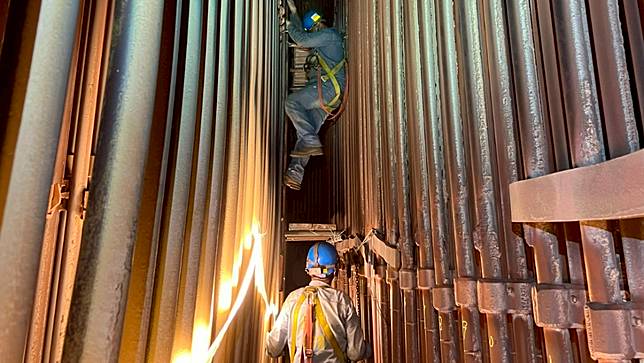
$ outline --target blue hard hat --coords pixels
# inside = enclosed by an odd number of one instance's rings
[[[318,23],[322,20],[322,16],[317,11],[313,10],[310,10],[305,13],[303,17],[303,22],[302,20],[304,30],[309,31]]]
[[[337,262],[337,253],[335,247],[331,244],[327,242],[319,242],[311,247],[308,252],[306,264],[306,270],[308,274],[320,278],[324,278],[332,276],[335,272],[335,266]]]

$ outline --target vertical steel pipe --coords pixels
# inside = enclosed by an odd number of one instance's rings
[[[543,115],[543,105],[540,98],[539,85],[535,66],[534,41],[532,36],[530,6],[529,1],[516,1],[509,5],[509,19],[513,49],[513,58],[517,100],[517,109],[521,133],[522,149],[525,170],[528,178],[538,177],[554,171],[554,161],[548,145],[545,121]],[[534,225],[528,224],[524,225],[524,229],[526,241],[534,249],[537,283],[542,284],[563,284],[563,268],[558,249],[558,242],[553,225],[545,223]],[[570,337],[567,329],[556,329],[549,327],[544,328],[546,356],[554,361],[571,362],[573,358]]]
[[[428,154],[426,124],[434,125],[436,121],[440,122],[440,115],[437,109],[438,94],[434,87],[437,80],[435,58],[429,50],[435,45],[435,28],[433,5],[411,1],[405,5],[405,45],[407,84],[407,106],[410,142],[412,194],[415,200],[413,211],[415,215],[415,236],[418,246],[418,271],[417,275],[421,306],[422,332],[421,351],[424,355],[422,361],[437,362],[441,359],[441,348],[448,347],[443,355],[444,359],[455,360],[454,352],[448,348],[454,344],[453,322],[442,325],[447,328],[438,332],[438,318],[433,306],[430,289],[434,286],[434,260],[441,264],[440,276],[449,270],[448,259],[443,253],[435,257],[432,248],[432,236],[443,233],[442,226],[433,224],[441,219],[443,215],[433,214],[435,204],[433,199],[435,188],[430,191],[430,179],[434,182],[430,175],[433,165],[427,161],[433,157]],[[441,147],[433,143],[428,145],[434,150]],[[436,240],[437,244],[443,246],[446,240]],[[419,26],[422,18],[426,19],[424,26]],[[441,341],[448,343],[441,346]]]
[[[480,2],[469,1],[460,4],[461,26],[464,56],[464,92],[467,96],[466,108],[468,116],[466,123],[470,138],[470,153],[472,164],[475,208],[477,219],[474,242],[481,255],[481,273],[486,282],[492,284],[502,281],[505,277],[505,257],[499,235],[497,212],[494,202],[498,193],[494,175],[496,159],[490,124],[488,107],[486,103],[483,60],[484,50],[481,45]],[[508,325],[504,313],[497,311],[486,311],[488,335],[488,344],[491,362],[509,362],[511,353]],[[478,282],[479,292],[482,285]]]
[[[381,57],[383,61],[381,81],[383,104],[384,126],[381,131],[381,137],[383,141],[383,155],[388,156],[383,159],[383,182],[385,186],[383,190],[385,213],[385,225],[388,241],[398,241],[398,217],[396,208],[397,202],[397,196],[396,189],[397,181],[395,173],[396,167],[396,153],[394,139],[395,134],[394,125],[394,101],[392,93],[393,83],[393,72],[391,46],[392,42],[391,27],[391,1],[383,1],[378,3],[380,19],[380,43]],[[388,285],[390,308],[390,329],[391,359],[398,362],[403,360],[402,320],[400,316],[400,293],[397,272],[388,267],[386,280]]]
[[[190,80],[199,82],[201,97],[196,97],[200,103],[194,111],[196,115],[200,115],[198,122],[199,135],[195,143],[197,147],[193,162],[194,167],[190,205],[190,216],[186,224],[186,242],[181,263],[181,282],[179,288],[179,297],[172,355],[175,356],[192,350],[195,328],[200,329],[200,334],[209,323],[209,317],[201,316],[197,319],[196,312],[197,294],[199,281],[204,274],[212,275],[211,269],[203,269],[209,263],[202,258],[202,254],[209,254],[213,257],[214,248],[213,239],[203,239],[206,222],[208,179],[212,165],[211,161],[214,117],[213,112],[215,85],[214,61],[215,57],[215,27],[217,23],[217,7],[209,0],[203,6],[206,16],[205,33],[205,40],[202,51],[203,66],[196,66],[198,77]],[[192,61],[201,61],[198,57]],[[201,37],[194,40],[201,41]],[[212,242],[206,245],[206,241]],[[196,16],[202,15],[198,12]]]
[[[7,196],[4,202],[0,232],[0,273],[2,277],[0,285],[0,299],[2,303],[0,314],[0,356],[11,362],[22,361],[28,332],[37,280],[45,220],[57,146],[52,140],[58,140],[62,120],[75,35],[79,1],[60,1],[44,2],[40,8],[37,31],[26,90],[17,140],[15,145],[13,163],[7,189]],[[60,71],[51,72],[52,68]]]
[[[158,260],[160,264],[154,287],[158,290],[153,309],[152,332],[149,343],[148,360],[169,361],[172,357],[176,323],[177,306],[182,267],[182,258],[186,243],[186,230],[185,225],[188,220],[190,192],[192,188],[191,183],[193,168],[193,157],[196,122],[196,115],[198,104],[199,69],[201,61],[202,4],[199,0],[190,2],[186,16],[187,20],[185,61],[180,84],[181,94],[178,98],[180,109],[175,110],[175,120],[179,125],[176,142],[175,156],[172,164],[167,215],[162,234],[162,241]],[[177,4],[178,12],[185,11]]]
[[[541,1],[531,0],[529,4],[521,7],[527,11],[526,6],[532,9],[532,36],[535,46],[535,52],[539,55],[536,60],[542,103],[544,110],[543,117],[548,131],[548,122],[550,125],[554,162],[557,171],[569,169],[571,164],[568,146],[568,137],[566,125],[562,91],[560,80],[561,73],[559,68],[557,56],[557,49],[550,1]],[[516,3],[511,3],[512,13],[516,13]],[[550,144],[550,138],[544,141]],[[516,34],[511,33],[511,38]],[[526,142],[522,137],[521,142]],[[510,20],[511,23],[516,21]]]
[[[62,361],[89,362],[97,361],[110,362],[117,361],[125,307],[131,257],[135,233],[153,110],[158,64],[148,60],[157,58],[159,53],[163,6],[146,1],[134,1],[116,5],[115,16],[121,26],[113,38],[112,67],[109,75],[101,125],[101,139],[98,146],[93,183],[91,190],[96,199],[89,206],[73,301]],[[135,124],[131,123],[135,119],[140,121]]]
[[[632,96],[624,46],[624,40],[620,21],[618,0],[588,1],[590,17],[592,24],[593,43],[596,49],[602,49],[595,52],[595,56],[601,94],[601,102],[609,154],[611,158],[619,157],[640,149],[637,126],[634,113]]]
[[[635,102],[635,109],[639,111],[640,118],[639,127],[640,132],[644,132],[644,121],[641,119],[644,112],[644,39],[643,30],[641,26],[642,15],[638,6],[639,1],[633,0],[625,0],[619,3],[623,5],[623,13],[626,20],[626,25],[628,37],[628,46],[630,50],[630,63],[632,66],[632,73],[630,77],[634,84],[635,93],[637,96],[637,102]],[[643,141],[640,138],[640,143]]]
[[[403,6],[401,0],[392,0],[391,5],[392,46],[393,78],[392,88],[394,99],[394,119],[397,120],[394,130],[395,155],[396,159],[394,171],[397,181],[396,191],[398,203],[399,237],[398,244],[401,257],[401,269],[398,274],[400,287],[403,295],[403,312],[405,355],[405,361],[418,361],[418,340],[416,306],[416,278],[415,243],[412,239],[412,231],[410,210],[409,161],[409,155],[407,139],[408,128],[405,110],[405,70],[403,49],[404,45],[404,29],[401,14]]]
[[[573,166],[577,167],[591,165],[605,160],[605,155],[599,108],[599,103],[595,81],[595,75],[589,37],[585,3],[580,0],[565,0],[553,2],[553,11],[555,27],[557,34],[557,46],[563,81],[567,85],[563,93]]]
[[[485,0],[485,16],[487,59],[489,78],[490,97],[497,151],[498,166],[496,179],[498,184],[499,196],[497,202],[497,214],[500,220],[500,234],[505,241],[505,250],[507,254],[508,272],[511,281],[519,283],[528,283],[527,261],[520,225],[513,225],[511,221],[508,184],[518,180],[519,166],[517,151],[513,104],[508,35],[506,28],[506,9],[501,0]],[[524,362],[534,362],[537,358],[534,331],[534,326],[529,305],[512,313],[515,359]],[[534,78],[534,69],[526,73]],[[528,292],[526,291],[513,291],[514,295]],[[523,41],[523,46],[528,47],[530,43]],[[517,2],[509,6],[516,6]],[[525,1],[523,7],[528,6]],[[529,65],[534,66],[534,62]]]
[[[212,119],[215,125],[212,149],[213,158],[211,166],[210,187],[206,224],[204,231],[205,244],[202,256],[202,270],[198,283],[196,300],[195,323],[207,321],[207,327],[212,330],[212,317],[215,299],[213,295],[217,257],[221,241],[219,233],[219,226],[222,215],[222,202],[224,190],[224,184],[227,132],[229,71],[228,66],[230,42],[229,38],[230,8],[229,2],[222,3],[219,12],[218,31],[213,35],[212,42],[217,42],[217,53],[212,56],[217,58],[216,67],[213,63],[212,73],[216,81],[214,112]],[[209,0],[208,18],[215,15],[219,2],[215,0]],[[207,40],[212,38],[208,29]],[[206,64],[208,64],[208,53],[206,53]],[[212,24],[209,19],[208,28]],[[195,347],[195,343],[193,338],[193,350]]]
[[[568,118],[567,122],[572,141],[571,145],[574,165],[577,167],[586,166],[601,162],[606,158],[593,63],[589,37],[585,3],[577,0],[569,0],[556,3],[554,9],[557,31],[562,35],[558,38],[558,47],[565,80],[569,85],[564,95]],[[606,221],[596,221],[592,222],[582,221],[580,226],[589,296],[590,302],[609,303],[617,303],[621,302],[620,275],[613,272],[619,269],[612,234]]]
[[[461,114],[461,98],[459,92],[459,70],[457,54],[455,10],[453,2],[435,0],[438,17],[438,58],[441,74],[446,76],[439,78],[440,84],[442,125],[446,135],[444,142],[447,156],[447,171],[451,198],[450,202],[453,233],[455,241],[456,267],[457,272],[455,302],[460,308],[462,346],[464,362],[482,362],[481,331],[476,292],[476,271],[474,250],[471,232],[472,226],[470,207],[469,167],[465,150],[465,142]]]

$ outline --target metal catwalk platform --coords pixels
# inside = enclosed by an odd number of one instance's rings
[[[351,295],[377,362],[629,362],[644,358],[644,153],[644,71],[643,2],[635,0],[296,0],[300,13],[315,6],[346,38],[349,86],[344,115],[321,131],[325,155],[311,159],[300,192],[282,186],[282,175],[295,134],[283,111],[287,92],[306,83],[303,67],[306,50],[292,47],[285,32],[286,2],[279,0],[64,0],[34,1],[6,0],[0,8],[0,362],[268,362],[263,341],[286,294],[307,282],[303,269],[306,250],[316,240],[332,240],[342,259],[335,286]]]

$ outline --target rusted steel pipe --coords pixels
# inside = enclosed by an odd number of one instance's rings
[[[437,52],[431,50],[437,48],[437,25],[434,4],[430,2],[421,2],[419,7],[410,4],[407,14],[409,21],[424,19],[420,37],[413,40],[416,44],[407,51],[411,57],[418,57],[416,66],[420,74],[409,73],[421,78],[421,83],[416,85],[418,89],[413,92],[418,95],[417,103],[426,105],[424,112],[427,121],[423,121],[423,117],[418,117],[418,122],[424,124],[417,130],[419,139],[415,141],[420,145],[428,144],[427,148],[421,147],[422,158],[418,161],[421,165],[421,177],[416,179],[428,188],[421,194],[422,202],[417,207],[428,208],[431,225],[426,233],[431,233],[431,242],[427,238],[425,242],[432,245],[433,251],[430,255],[434,263],[428,266],[435,268],[432,306],[439,312],[438,324],[440,336],[440,356],[442,361],[456,361],[460,358],[457,324],[454,314],[456,307],[453,297],[454,293],[451,271],[452,264],[450,255],[447,202],[445,194],[447,187],[443,146],[443,133],[441,121],[439,78]],[[418,23],[413,23],[414,29],[410,30],[410,34],[417,34]]]
[[[388,156],[383,159],[383,180],[385,187],[383,191],[385,206],[385,225],[387,236],[386,241],[398,241],[398,216],[396,206],[398,201],[396,192],[397,180],[395,171],[396,167],[395,132],[393,88],[393,70],[391,49],[392,45],[391,24],[391,5],[390,0],[379,2],[381,55],[384,65],[381,69],[382,90],[384,114],[384,126],[381,131],[383,141],[383,156]],[[404,360],[402,321],[400,314],[401,302],[397,271],[388,269],[387,278],[390,306],[390,328],[391,360],[400,361]]]
[[[632,96],[624,46],[624,39],[620,22],[619,5],[618,0],[588,1],[590,17],[592,24],[593,43],[596,49],[602,49],[595,52],[595,56],[600,89],[604,123],[610,158],[615,158],[639,150],[639,143],[638,132],[634,113]]]
[[[509,4],[510,14],[510,36],[513,47],[514,72],[517,91],[518,115],[522,138],[524,167],[528,178],[532,178],[554,172],[554,161],[548,146],[547,132],[537,76],[533,48],[534,42],[530,25],[531,19],[529,2],[522,0]],[[541,284],[558,284],[563,288],[563,271],[564,267],[558,251],[558,241],[552,224],[546,223],[537,225],[525,224],[524,229],[526,241],[534,250],[537,282]],[[545,345],[547,358],[563,362],[572,362],[573,356],[569,333],[567,329],[544,327]]]
[[[476,288],[476,272],[473,243],[471,233],[472,224],[470,212],[470,195],[468,165],[466,157],[461,114],[461,99],[458,86],[459,71],[456,46],[456,25],[454,15],[455,9],[453,4],[449,2],[436,0],[436,6],[438,17],[438,44],[440,73],[446,76],[440,78],[442,124],[447,136],[444,141],[448,159],[447,170],[451,199],[451,216],[453,220],[452,226],[455,241],[456,269],[458,278],[455,283],[457,289],[455,302],[460,307],[461,315],[461,330],[463,357],[464,362],[482,362],[482,354],[479,312],[477,307]]]
[[[553,161],[557,171],[565,170],[571,167],[568,145],[568,139],[565,121],[566,116],[564,110],[560,80],[560,71],[558,65],[554,28],[550,1],[542,1],[530,0],[531,15],[531,26],[532,38],[535,45],[536,67],[537,67],[541,100],[544,108],[543,116],[547,135],[551,133],[552,137],[545,140],[553,151]],[[516,12],[516,6],[513,2],[510,15]],[[525,7],[521,7],[523,12],[528,11]],[[521,143],[528,142],[522,138]],[[511,37],[515,35],[511,33]]]
[[[630,50],[632,69],[631,79],[634,81],[637,97],[637,103],[634,99],[635,109],[639,109],[640,116],[644,111],[644,37],[641,25],[641,15],[638,6],[638,1],[634,0],[625,0],[621,2],[624,8],[623,13],[626,20],[626,24],[628,37],[628,45]],[[639,119],[640,130],[644,129],[644,121]]]
[[[604,161],[606,157],[598,101],[586,16],[585,2],[575,0],[567,0],[555,4],[554,9],[557,30],[561,35],[558,39],[558,47],[565,80],[570,86],[564,94],[567,114],[567,122],[572,141],[571,148],[575,167],[587,166]],[[589,297],[591,302],[604,303],[620,303],[621,297],[619,275],[612,272],[619,270],[612,234],[607,222],[598,221],[594,222],[581,221],[580,225]],[[590,347],[593,358],[607,358],[596,350],[596,341],[589,339]],[[590,324],[587,318],[586,324]]]
[[[485,9],[484,17],[486,32],[487,63],[489,76],[490,101],[494,127],[494,136],[497,148],[496,155],[498,162],[496,182],[498,186],[497,214],[500,221],[499,228],[500,234],[505,241],[505,251],[507,255],[509,279],[514,283],[528,284],[527,260],[522,235],[521,226],[517,224],[513,225],[510,213],[510,207],[508,184],[518,180],[519,164],[517,154],[514,112],[511,92],[512,88],[509,51],[507,39],[509,33],[506,29],[506,10],[501,0],[486,0],[483,2]],[[533,322],[530,309],[530,305],[528,303],[513,307],[512,315],[515,359],[524,362],[535,362],[537,358]],[[528,289],[524,290],[511,288],[511,295],[530,294]],[[518,298],[528,300],[530,296],[523,296]],[[534,76],[533,69],[526,74]],[[521,6],[525,8],[529,5],[525,2]],[[527,42],[520,43],[526,48]],[[509,6],[517,6],[517,2]]]
[[[439,114],[437,110],[437,94],[429,84],[438,80],[434,78],[428,79],[426,72],[435,72],[434,68],[422,73],[423,68],[436,59],[429,59],[428,46],[434,45],[435,39],[427,39],[429,33],[435,37],[435,26],[423,26],[421,40],[419,21],[420,11],[428,9],[420,9],[417,3],[413,1],[405,5],[405,44],[407,87],[407,116],[409,127],[411,165],[411,179],[412,193],[414,197],[415,231],[414,235],[418,245],[418,270],[417,275],[421,306],[420,307],[422,322],[421,348],[423,362],[439,362],[441,357],[441,343],[438,332],[438,317],[433,307],[430,290],[434,285],[434,257],[432,249],[432,233],[437,227],[432,228],[432,222],[438,219],[431,212],[433,205],[430,196],[430,181],[428,157],[426,122],[425,114],[433,121],[439,121]],[[444,354],[445,358],[455,360],[454,353],[449,351],[449,343],[455,343],[453,329],[443,329],[441,340],[447,342],[448,353]],[[425,110],[423,106],[427,100],[431,102]],[[436,256],[437,261],[446,256]],[[449,261],[445,257],[444,266]],[[449,269],[441,270],[441,274]],[[453,326],[451,321],[447,326]]]
[[[492,283],[503,281],[505,277],[505,257],[499,236],[497,211],[494,202],[499,192],[494,182],[494,171],[496,167],[496,158],[490,124],[489,115],[485,98],[485,91],[483,58],[480,35],[480,8],[478,2],[470,1],[459,5],[461,25],[464,57],[463,74],[466,88],[464,92],[467,96],[466,110],[469,116],[466,123],[470,138],[470,153],[472,164],[475,208],[477,219],[477,225],[475,229],[474,243],[481,255],[481,273],[483,278]],[[491,362],[509,362],[511,353],[508,326],[504,312],[488,311],[486,315],[488,334],[488,344]]]
[[[399,281],[403,296],[403,315],[405,346],[405,361],[418,361],[418,340],[416,306],[416,278],[415,243],[412,238],[412,225],[410,209],[409,155],[408,146],[408,122],[405,112],[405,69],[403,49],[404,45],[404,27],[401,16],[402,4],[400,0],[391,0],[392,36],[393,57],[392,58],[394,71],[392,88],[394,97],[394,119],[397,120],[395,127],[395,147],[396,157],[395,170],[397,182],[396,186],[399,227],[399,240],[398,244],[401,257],[401,269],[399,273]]]
[[[74,43],[79,1],[52,1],[41,4],[37,29],[17,139],[13,153],[13,164],[8,181],[6,197],[0,230],[0,300],[2,304],[0,311],[0,356],[11,362],[22,361],[32,311],[46,215],[57,147],[56,142],[59,138]]]

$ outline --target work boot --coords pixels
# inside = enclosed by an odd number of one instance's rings
[[[324,155],[323,150],[321,146],[310,146],[306,147],[295,148],[291,153],[290,156],[293,157],[300,157],[315,156]]]
[[[301,190],[302,176],[295,170],[291,168],[288,168],[284,176],[284,184],[291,189],[297,191]]]
[[[290,154],[291,157],[299,158],[306,157],[314,156],[323,155],[322,145],[317,137],[314,139],[305,141],[301,140],[298,140],[294,148]]]

